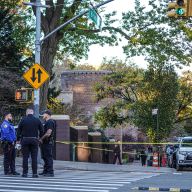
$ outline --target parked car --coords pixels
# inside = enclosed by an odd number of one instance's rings
[[[180,140],[179,145],[175,146],[176,148],[172,156],[172,166],[178,170],[176,171],[179,171],[183,169],[183,167],[192,167],[192,137],[184,137]]]

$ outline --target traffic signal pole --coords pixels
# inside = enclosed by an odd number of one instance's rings
[[[42,42],[53,34],[80,17],[86,14],[90,10],[86,10],[82,12],[78,15],[72,18],[54,30],[47,35],[42,39],[41,38],[41,7],[44,7],[49,8],[49,6],[43,5],[41,4],[41,0],[36,0],[36,2],[34,3],[23,2],[23,4],[33,6],[37,7],[36,8],[36,30],[35,47],[35,63],[39,64],[40,66],[41,52],[41,44]],[[34,108],[35,116],[38,117],[39,117],[40,96],[40,89],[36,89],[38,90],[34,90]],[[93,7],[96,9],[104,5],[113,1],[115,0],[107,0]]]
[[[40,37],[41,39],[41,0],[36,0],[36,30],[35,47],[35,63],[40,64],[41,50]],[[39,117],[39,113],[40,97],[40,89],[34,89],[34,108],[35,116],[38,117]]]

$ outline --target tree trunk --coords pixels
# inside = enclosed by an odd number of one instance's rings
[[[41,51],[41,64],[49,74],[50,76],[52,71],[53,65],[53,61],[56,54],[57,48],[57,47],[59,40],[58,40],[56,35],[57,34],[53,35],[47,40],[43,43]],[[42,87],[40,90],[40,111],[41,111],[47,108],[47,99],[49,84],[49,79]]]

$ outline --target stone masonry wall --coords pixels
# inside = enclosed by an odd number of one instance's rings
[[[85,115],[91,115],[97,111],[99,107],[104,106],[106,103],[106,99],[101,102],[96,102],[95,99],[95,93],[93,89],[94,84],[97,82],[101,82],[103,77],[108,74],[112,72],[109,71],[64,71],[61,76],[62,97],[65,97],[65,94],[73,93],[73,101],[71,101],[72,104],[83,109]],[[65,98],[63,98],[63,101],[65,101]]]

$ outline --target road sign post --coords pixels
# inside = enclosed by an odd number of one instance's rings
[[[36,0],[36,32],[35,49],[35,63],[40,64],[41,50],[40,40],[41,36],[41,0]],[[34,108],[35,116],[38,117],[39,117],[39,113],[40,97],[40,90],[38,89],[36,90],[35,88],[34,93]]]

